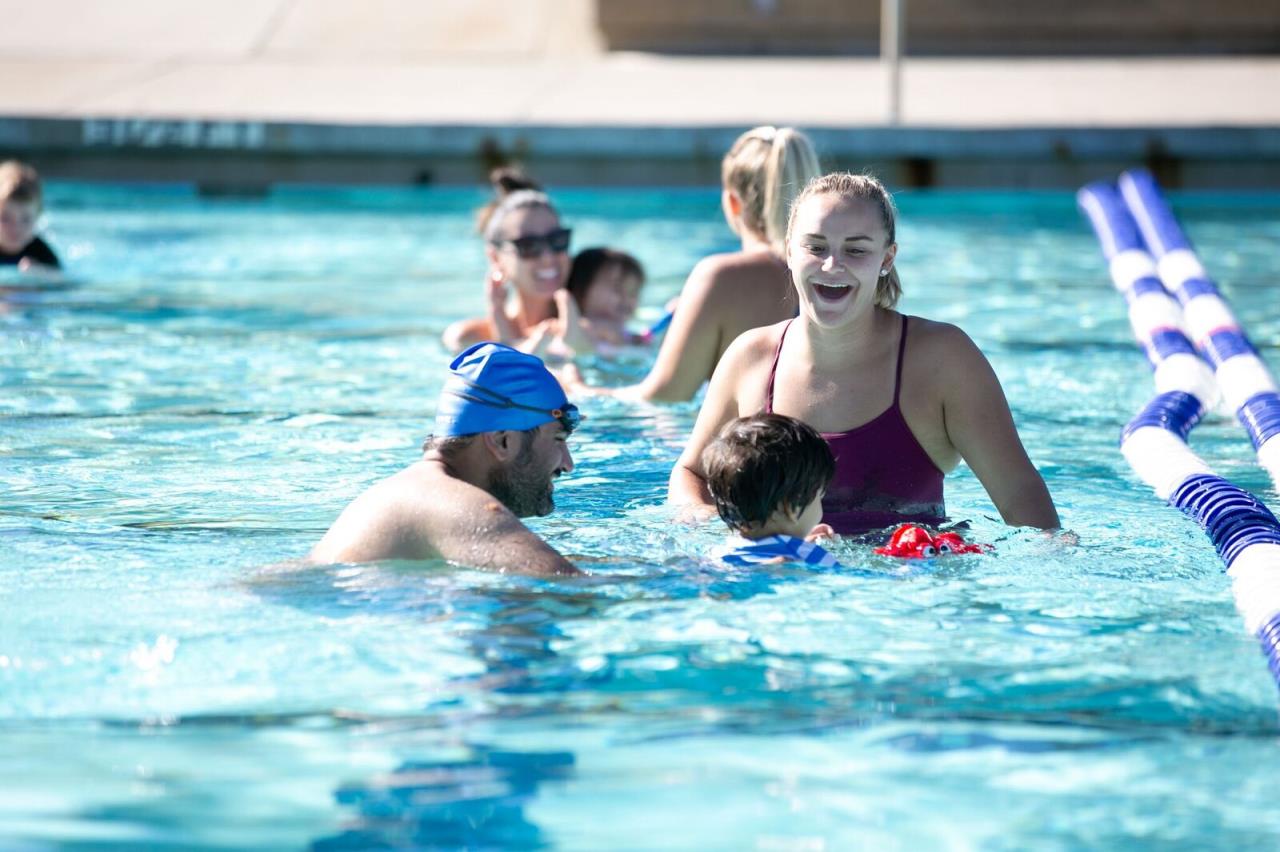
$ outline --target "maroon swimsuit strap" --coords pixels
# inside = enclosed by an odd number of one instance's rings
[[[794,319],[789,319],[784,326],[774,354],[769,374],[766,391],[765,413],[773,413],[773,399],[776,373],[782,348],[788,330]]]
[[[899,402],[905,350],[907,335],[908,323],[906,314],[902,316],[899,345],[897,355],[897,361],[895,375],[895,382],[892,406],[895,410],[899,408]]]

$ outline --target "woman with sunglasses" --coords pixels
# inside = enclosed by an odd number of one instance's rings
[[[444,331],[443,342],[451,351],[460,351],[478,342],[492,341],[516,345],[553,326],[568,348],[583,344],[577,311],[565,287],[570,265],[569,250],[571,231],[561,225],[558,213],[546,193],[533,189],[521,188],[502,196],[482,224],[489,267],[487,280],[489,315],[455,322]]]
[[[737,336],[750,329],[773,324],[796,315],[799,305],[783,259],[787,215],[792,200],[809,181],[820,174],[818,159],[810,140],[798,129],[761,126],[741,134],[722,160],[722,207],[727,223],[742,242],[738,251],[713,255],[698,263],[687,278],[656,360],[646,378],[637,386],[609,389],[587,387],[571,364],[559,376],[576,393],[601,393],[627,398],[661,401],[688,401],[711,376],[722,355]]]

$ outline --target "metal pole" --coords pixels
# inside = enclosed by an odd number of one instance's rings
[[[885,70],[888,83],[888,120],[890,125],[898,125],[901,121],[901,62],[906,0],[881,0],[881,21],[880,42],[882,66]]]

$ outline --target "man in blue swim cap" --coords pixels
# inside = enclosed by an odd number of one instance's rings
[[[581,419],[576,406],[569,403],[559,383],[538,358],[497,343],[479,343],[455,357],[438,403],[434,431],[424,445],[423,459],[369,489],[347,507],[309,556],[313,562],[360,562],[394,558],[411,559],[442,558],[472,566],[532,574],[578,573],[575,567],[521,523],[518,518],[548,514],[554,509],[553,478],[574,469],[566,440]]]

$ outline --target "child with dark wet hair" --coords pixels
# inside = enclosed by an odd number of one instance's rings
[[[627,325],[635,315],[641,290],[645,282],[645,273],[639,261],[630,254],[608,247],[595,247],[581,250],[573,259],[565,286],[576,302],[584,331],[602,354],[616,347],[649,342],[645,335],[629,331]]]
[[[48,244],[35,233],[37,222],[42,211],[43,194],[40,180],[35,168],[13,159],[0,163],[0,266],[17,266],[19,270],[35,272],[58,270],[60,266],[59,260]]]
[[[728,564],[743,566],[775,562],[798,562],[821,567],[839,567],[837,560],[814,540],[832,534],[829,526],[819,523],[822,515],[821,499],[835,471],[835,461],[825,441],[814,429],[797,419],[772,413],[763,413],[730,421],[704,451],[701,460],[710,492],[720,516],[736,535],[719,558]]]

